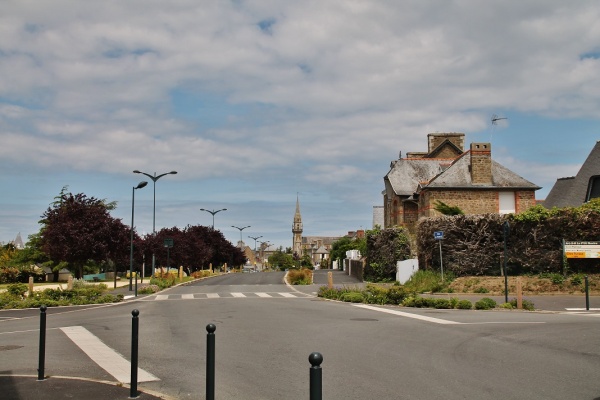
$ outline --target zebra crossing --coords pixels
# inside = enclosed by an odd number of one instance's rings
[[[204,293],[182,294],[159,294],[147,297],[144,301],[155,301],[178,300],[198,300],[221,299],[229,298],[238,299],[248,298],[265,299],[291,299],[312,298],[314,296],[297,292],[291,293],[293,292],[220,292],[216,293]]]

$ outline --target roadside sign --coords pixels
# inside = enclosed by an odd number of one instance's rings
[[[435,240],[439,240],[443,239],[443,231],[435,231],[434,234],[434,238]]]
[[[596,241],[564,241],[564,253],[567,258],[600,258],[600,242]]]
[[[173,239],[171,238],[167,238],[165,239],[164,240],[164,247],[170,248],[173,247]]]

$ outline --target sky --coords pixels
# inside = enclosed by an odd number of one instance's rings
[[[400,152],[427,151],[427,133],[464,132],[467,149],[471,142],[492,142],[492,158],[541,188],[535,196],[543,200],[558,177],[574,176],[600,137],[600,3],[542,0],[494,1],[358,1],[348,0],[282,1],[207,0],[53,1],[3,0],[0,9],[0,242],[10,242],[19,232],[24,240],[40,230],[39,219],[65,185],[70,192],[118,202],[112,215],[131,225],[133,188],[145,177],[132,170],[161,174],[175,170],[178,174],[164,176],[156,182],[156,228],[213,223],[211,214],[200,210],[228,209],[215,215],[215,226],[229,240],[254,246],[252,236],[284,248],[292,246],[292,221],[299,198],[305,236],[341,236],[350,231],[372,228],[373,207],[383,205],[383,178]],[[153,183],[135,192],[135,225],[138,233],[152,233]],[[505,119],[491,123],[494,115]]]

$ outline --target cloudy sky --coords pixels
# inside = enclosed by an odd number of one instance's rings
[[[230,226],[252,226],[241,233],[245,242],[253,246],[252,235],[288,248],[292,245],[291,224],[299,195],[305,235],[341,235],[351,230],[371,228],[373,206],[382,204],[383,178],[400,151],[425,151],[428,132],[465,132],[467,142],[492,142],[492,158],[541,187],[536,196],[543,200],[558,177],[574,176],[600,136],[600,5],[596,2],[534,1],[363,1],[341,0],[295,1],[196,0],[154,1],[49,1],[3,0],[0,9],[0,242],[11,241],[20,232],[24,240],[39,230],[38,219],[62,188],[119,203],[113,215],[130,225],[132,189],[144,177],[131,172],[136,169],[153,174],[176,170],[179,174],[165,176],[156,183],[156,228],[212,223],[212,215],[199,209],[229,209],[215,215],[215,226],[233,243],[240,239],[240,231]],[[152,232],[152,181],[146,188],[135,191],[135,225],[140,233]],[[508,118],[492,126],[492,115]]]

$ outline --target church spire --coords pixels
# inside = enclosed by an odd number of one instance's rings
[[[295,211],[292,229],[293,237],[293,245],[292,249],[298,256],[302,256],[302,235],[303,229],[299,203],[299,196],[297,195],[296,207],[296,211]]]

